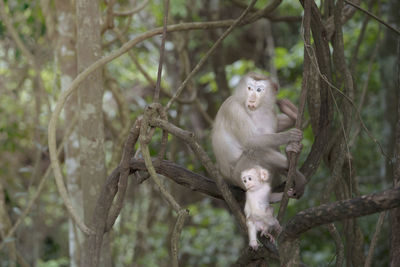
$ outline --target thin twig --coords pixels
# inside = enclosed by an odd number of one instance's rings
[[[103,34],[107,29],[111,29],[114,27],[113,16],[114,16],[113,12],[113,8],[116,1],[117,0],[109,0],[107,4],[106,17],[102,26],[101,30],[101,34]]]
[[[333,54],[334,64],[339,73],[338,80],[344,84],[343,94],[347,96],[349,99],[353,100],[354,96],[354,88],[352,76],[345,59],[341,16],[343,8],[343,0],[337,0],[334,12],[334,18],[335,32],[333,44]],[[342,116],[340,116],[340,110],[331,88],[330,86],[329,91],[336,107],[338,112],[338,116],[343,135],[345,148],[347,153],[347,158],[344,153],[339,142],[339,155],[333,169],[338,169],[338,175],[342,170],[344,162],[343,158],[346,157],[348,161],[349,171],[349,177],[351,178],[352,174],[351,155],[349,145],[348,137],[352,126],[351,121],[351,107],[349,107],[347,103],[344,103],[342,107]]]
[[[162,37],[162,41],[160,49],[160,56],[158,69],[157,80],[155,89],[154,98],[153,102],[157,103],[159,100],[160,88],[161,84],[162,68],[164,60],[165,46],[166,37],[167,31],[168,15],[169,7],[169,0],[165,0],[164,3],[164,20]]]
[[[129,11],[114,11],[113,14],[117,16],[131,16],[139,12],[145,8],[149,2],[151,0],[146,0],[141,4],[135,8]]]
[[[128,54],[138,70],[143,76],[151,86],[156,87],[156,81],[154,81],[142,66],[137,59],[132,50],[128,50]],[[192,104],[197,98],[197,93],[195,90],[193,94],[187,99],[177,98],[177,102],[178,102],[182,104]],[[114,28],[113,30],[117,36],[121,43],[127,43],[128,41],[122,34],[120,30],[118,28]],[[173,97],[173,94],[172,94],[163,87],[161,85],[160,88],[161,92],[165,94],[169,98]]]
[[[355,4],[350,1],[346,0],[343,1],[350,5],[363,12],[385,26],[397,34],[400,35],[400,31],[396,29],[384,21],[368,11]]]
[[[173,97],[171,98],[166,107],[166,111],[170,108],[172,104],[180,94],[186,86],[189,81],[199,70],[204,64],[210,55],[215,51],[218,46],[233,30],[243,19],[251,9],[253,7],[257,0],[253,0],[250,4],[240,16],[220,37],[214,44],[201,59],[177,90]]]
[[[163,196],[176,213],[177,211],[178,217],[171,238],[171,254],[173,266],[178,266],[178,247],[179,239],[183,225],[185,220],[188,215],[188,210],[182,209],[181,207],[171,194],[167,191],[158,176],[152,162],[148,146],[150,139],[147,135],[147,131],[149,126],[149,121],[152,117],[157,115],[157,110],[162,109],[162,105],[154,103],[147,107],[144,115],[140,129],[140,145],[145,164],[148,171]]]
[[[331,223],[327,225],[328,230],[330,233],[334,241],[336,248],[337,259],[336,260],[336,265],[337,267],[341,267],[343,266],[344,256],[344,246],[340,235],[336,228],[334,223]]]
[[[358,105],[358,110],[361,110],[364,104],[365,98],[373,68],[375,61],[381,42],[380,38],[378,36],[374,49],[372,53],[369,61],[368,68],[365,81],[362,87],[361,94],[358,98],[360,99]],[[361,129],[360,124],[357,124],[353,134],[353,136],[349,144],[351,148],[355,142],[356,138],[358,135]]]
[[[292,186],[296,170],[296,167],[298,159],[298,153],[289,153],[289,169],[287,179],[283,196],[280,207],[278,213],[278,221],[281,222],[286,211],[289,199],[287,192]],[[299,109],[299,113],[295,125],[296,128],[301,130],[302,121],[307,93],[308,82],[310,73],[311,61],[310,56],[306,53],[304,53],[303,74],[302,88],[299,102],[300,104]],[[309,0],[305,0],[304,9],[304,13],[302,25],[303,32],[302,35],[304,35],[304,52],[310,44],[310,38],[311,8],[311,4]]]
[[[176,267],[180,265],[178,261],[179,257],[179,251],[178,246],[180,237],[184,224],[186,220],[189,215],[189,210],[185,209],[182,209],[178,211],[178,216],[172,233],[170,242],[171,244],[172,264],[172,266]]]
[[[123,205],[123,201],[126,193],[127,187],[127,182],[129,174],[129,166],[130,160],[133,155],[135,143],[137,142],[139,135],[141,120],[139,117],[135,122],[130,130],[130,133],[128,137],[125,142],[122,155],[121,161],[119,165],[120,173],[118,185],[118,190],[116,202],[109,212],[107,220],[106,229],[105,231],[107,232],[111,229],[115,222],[121,210]]]
[[[378,219],[376,227],[375,232],[371,241],[370,247],[369,248],[367,257],[365,262],[364,267],[369,267],[372,265],[372,261],[374,252],[382,226],[387,212],[381,212]]]
[[[334,89],[340,94],[349,102],[350,102],[352,106],[355,111],[358,118],[362,127],[368,135],[379,148],[381,153],[386,159],[390,161],[390,157],[385,153],[381,144],[369,130],[365,124],[363,120],[360,112],[353,100],[351,99],[339,89],[329,81],[326,75],[322,74],[321,70],[318,65],[318,62],[316,62],[315,57],[315,53],[313,48],[310,44],[310,46],[307,46],[307,52],[310,56],[312,60],[311,61],[318,73],[322,80],[326,82],[330,87]]]
[[[350,65],[352,69],[352,73],[355,73],[355,68],[357,65],[358,59],[358,55],[360,48],[361,45],[365,35],[368,24],[370,20],[370,16],[366,16],[363,21],[360,33],[357,40],[353,53],[352,57],[350,61]],[[376,0],[369,0],[368,7],[369,12],[372,8],[372,7]],[[379,33],[381,31],[378,31],[378,35]]]

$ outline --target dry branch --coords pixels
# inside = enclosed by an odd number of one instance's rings
[[[311,60],[307,53],[307,47],[310,47],[311,43],[310,41],[311,37],[310,29],[311,9],[311,1],[305,0],[304,9],[303,23],[304,47],[304,55],[303,72],[303,76],[302,87],[299,102],[300,104],[298,114],[295,125],[297,129],[301,130],[302,123],[306,100],[307,92],[309,84],[309,79],[311,71]],[[287,192],[289,189],[293,187],[293,183],[298,161],[299,153],[288,152],[288,156],[289,168],[287,177],[287,181],[284,192],[282,200],[279,209],[277,218],[281,222],[286,211],[289,199]]]
[[[149,2],[149,0],[145,0],[139,5],[133,9],[128,11],[113,11],[113,14],[117,16],[131,16],[139,12],[145,8]]]
[[[167,191],[157,174],[150,156],[148,144],[151,141],[152,131],[148,132],[149,125],[149,121],[156,116],[160,115],[163,120],[167,121],[167,115],[161,104],[157,103],[154,103],[146,108],[140,129],[140,146],[145,163],[147,171],[150,175],[152,179],[156,184],[162,195],[178,215],[171,237],[171,254],[172,266],[178,266],[179,255],[178,250],[179,238],[185,221],[189,214],[188,210],[182,208],[170,192]],[[167,133],[165,129],[163,129],[163,139],[162,146],[159,153],[159,157],[157,162],[162,159],[165,153],[167,138]]]
[[[346,219],[351,219],[375,213],[380,212],[400,206],[400,188],[390,189],[377,193],[365,195],[356,198],[325,204],[302,211],[298,213],[287,223],[282,232],[285,238],[295,238],[314,227],[325,224]]]
[[[378,220],[376,227],[375,232],[371,241],[364,267],[368,267],[372,266],[372,262],[373,256],[378,239],[384,222],[384,218],[385,218],[387,212],[382,212],[379,217]]]
[[[181,166],[167,160],[163,160],[157,164],[155,164],[155,160],[153,160],[155,169],[157,173],[167,177],[172,180],[176,183],[183,186],[188,188],[193,191],[199,192],[215,198],[223,200],[223,197],[221,193],[218,189],[215,181],[205,176],[190,171]],[[130,173],[134,173],[136,171],[146,171],[145,163],[143,159],[136,159],[132,158],[130,162]],[[240,202],[244,201],[244,191],[238,187],[230,186],[230,189],[236,199]]]
[[[312,0],[311,7],[311,24],[310,24],[314,41],[315,53],[312,47],[306,46],[306,51],[312,62],[318,70],[318,71],[322,77],[326,78],[321,80],[320,97],[321,101],[318,128],[317,132],[315,133],[315,140],[311,148],[311,150],[300,170],[308,180],[312,176],[317,169],[326,150],[326,144],[330,138],[331,124],[333,119],[332,100],[329,94],[329,83],[332,79],[330,50],[327,36],[327,32],[323,25],[321,15],[318,8]],[[304,0],[300,0],[301,3],[304,7]]]
[[[158,102],[159,98],[161,83],[162,70],[164,59],[165,47],[165,43],[167,35],[168,12],[169,10],[169,0],[165,0],[164,3],[164,14],[163,25],[162,40],[160,50],[160,56],[158,69],[157,76],[157,80],[155,89],[153,102]]]

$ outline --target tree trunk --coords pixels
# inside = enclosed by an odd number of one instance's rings
[[[396,124],[399,116],[395,111],[398,107],[398,98],[399,92],[398,73],[396,66],[399,67],[398,59],[396,59],[397,44],[399,37],[389,29],[385,29],[385,38],[381,46],[379,55],[380,61],[385,63],[381,65],[381,79],[384,90],[382,90],[383,97],[382,98],[385,110],[385,118],[383,134],[385,149],[390,158],[396,157],[396,161],[393,166],[393,162],[386,161],[385,168],[385,176],[388,183],[392,182],[395,187],[399,187],[400,179],[399,174],[396,170],[399,164],[398,159],[399,152],[398,148],[400,140],[399,133],[399,124],[396,130]],[[390,245],[390,266],[400,266],[400,209],[397,208],[390,211],[390,222],[391,226]],[[400,2],[397,0],[390,0],[383,8],[388,11],[388,23],[398,29],[400,26],[400,17],[397,15],[400,8]],[[393,173],[393,167],[395,170]]]
[[[63,91],[67,89],[72,81],[76,77],[77,71],[77,66],[75,46],[76,40],[74,8],[70,1],[56,0],[55,5],[57,12],[57,41],[56,46],[61,75],[61,90]],[[75,125],[78,118],[78,110],[77,93],[73,93],[66,102],[65,109],[65,113],[66,129],[73,127],[65,143],[64,149],[65,153],[65,166],[67,174],[67,187],[74,207],[78,212],[80,216],[83,216],[83,208],[82,191],[78,175],[79,161],[79,142],[77,128]],[[71,219],[69,221],[69,244],[70,266],[75,267],[80,266],[80,252],[83,245],[83,237]]]
[[[396,129],[395,152],[395,160],[393,176],[394,176],[393,183],[394,187],[400,187],[400,105],[400,93],[397,91],[400,87],[400,39],[398,40],[397,55],[397,74],[394,83],[397,88],[396,92],[397,96],[395,99],[397,99],[397,118]],[[390,260],[391,266],[400,266],[400,208],[397,208],[390,211],[391,229],[392,233],[391,237],[391,241]]]
[[[91,74],[81,85],[78,90],[79,114],[79,132],[80,154],[80,164],[79,173],[82,184],[83,194],[83,198],[84,220],[87,225],[91,225],[96,202],[106,177],[105,159],[104,150],[104,129],[102,107],[103,88],[102,79],[102,71],[99,69]],[[100,20],[101,16],[98,0],[76,0],[77,28],[77,52],[78,72],[81,72],[101,57],[101,29]],[[97,256],[90,253],[88,247],[85,245],[85,252],[82,258],[83,262],[83,266],[111,266],[111,258],[108,240],[104,239],[100,262],[101,263],[97,263]]]

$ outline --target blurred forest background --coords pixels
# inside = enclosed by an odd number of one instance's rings
[[[57,188],[50,159],[48,130],[49,122],[56,123],[55,140],[59,149],[59,159],[71,206],[85,224],[91,226],[96,203],[106,178],[120,163],[124,143],[134,122],[153,101],[162,41],[161,34],[164,16],[164,0],[74,0],[0,0],[0,266],[80,266],[84,254],[84,236],[66,208]],[[299,167],[306,161],[317,136],[320,106],[325,104],[319,91],[326,79],[333,85],[327,92],[329,121],[328,133],[315,168],[307,173],[308,183],[304,196],[299,200],[290,200],[283,224],[300,211],[328,202],[343,200],[392,188],[395,181],[394,168],[398,162],[394,160],[399,87],[397,44],[400,26],[400,0],[350,0],[355,4],[391,25],[392,30],[373,17],[341,0],[314,0],[322,23],[321,37],[312,32],[312,43],[319,59],[317,37],[322,38],[328,48],[328,72],[320,74],[309,60],[309,87],[303,121],[304,137]],[[241,76],[252,70],[272,76],[279,84],[278,98],[288,98],[298,106],[303,80],[304,38],[302,31],[303,0],[259,0],[246,16],[254,18],[236,26],[188,82],[179,98],[167,110],[169,122],[183,129],[194,133],[200,145],[213,160],[210,133],[214,117],[220,105],[231,93]],[[129,177],[122,208],[110,231],[104,235],[100,266],[171,266],[171,236],[177,213],[164,201],[155,183],[142,172]],[[165,107],[187,76],[232,22],[240,16],[250,2],[242,0],[171,0],[169,4],[168,25],[178,25],[175,31],[167,34],[159,103]],[[400,213],[396,210],[391,214],[383,212],[313,228],[300,236],[300,259],[307,266],[389,266],[393,252],[393,238],[400,234],[391,229]],[[224,202],[175,183],[162,176],[161,181],[180,206],[190,211],[179,240],[179,262],[181,266],[232,266],[247,248],[247,239]],[[185,142],[173,135],[168,135],[165,158],[191,171],[211,178],[204,166]],[[59,101],[77,75],[101,58],[112,55],[120,51],[120,55],[92,73],[68,98],[60,115],[52,118]],[[151,156],[157,156],[162,146],[162,131],[157,128],[149,145]],[[195,27],[188,22],[224,21],[221,25]],[[129,40],[140,40],[129,44],[124,51],[118,50]],[[341,16],[343,25],[335,19],[335,12]],[[397,243],[397,259],[400,254]]]

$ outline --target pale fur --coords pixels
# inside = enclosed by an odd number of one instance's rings
[[[286,116],[277,116],[275,109],[277,87],[268,77],[259,74],[249,73],[241,79],[232,96],[225,100],[221,106],[216,116],[212,132],[212,144],[218,167],[223,177],[233,184],[244,188],[240,178],[241,171],[249,168],[256,164],[268,169],[272,172],[277,171],[284,173],[287,171],[288,165],[286,156],[282,154],[277,150],[280,145],[288,144],[291,141],[300,141],[302,138],[302,132],[296,129],[292,129],[286,132],[278,132],[284,129],[277,128],[292,126],[294,122]],[[274,186],[280,183],[280,179],[274,176],[272,183]],[[249,107],[250,101],[254,101],[254,107]],[[256,88],[262,89],[259,93]],[[249,86],[253,90],[247,90]]]
[[[268,181],[269,177],[268,171],[256,165],[255,167],[242,172],[241,177],[244,182],[246,189],[246,200],[245,207],[246,223],[248,228],[249,244],[253,249],[258,249],[257,236],[257,232],[261,231],[261,234],[270,237],[271,241],[275,240],[269,232],[270,229],[276,229],[280,231],[280,226],[278,221],[273,215],[273,209],[270,205],[269,202],[271,191],[271,187]]]

